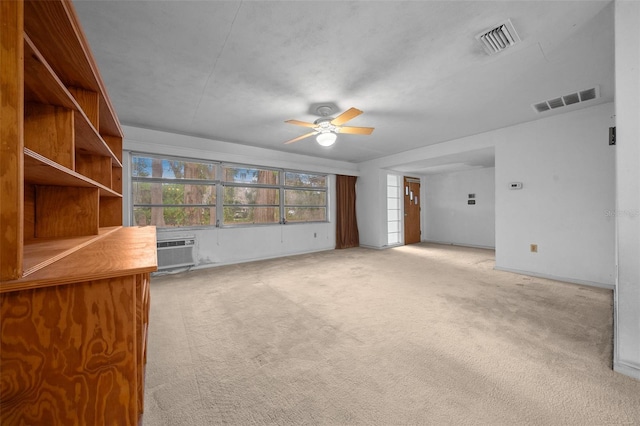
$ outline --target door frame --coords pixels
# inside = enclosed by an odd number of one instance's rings
[[[421,207],[422,199],[422,182],[420,178],[411,176],[403,176],[403,184],[402,188],[403,200],[402,207],[403,243],[405,245],[418,243],[422,241],[422,211]],[[406,207],[406,197],[410,195],[410,183],[414,183],[418,184],[418,193],[414,195],[418,196],[418,213],[417,224],[418,240],[416,241],[407,242],[407,226],[406,222],[407,212],[405,211]]]

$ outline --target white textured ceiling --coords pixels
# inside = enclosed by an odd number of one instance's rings
[[[359,162],[543,117],[532,109],[530,104],[598,85],[601,98],[559,112],[614,100],[613,6],[610,2],[588,1],[132,1],[79,1],[74,3],[120,120],[124,124],[344,161]],[[332,148],[322,148],[311,138],[286,146],[283,142],[309,131],[305,128],[283,123],[288,119],[312,121],[318,117],[310,114],[310,105],[332,101],[342,111],[354,106],[365,112],[348,125],[376,127],[371,136],[341,134]],[[509,17],[523,41],[500,55],[487,56],[474,36]],[[418,164],[421,170],[456,163],[456,159],[442,159],[441,164]],[[480,150],[476,162],[488,165],[487,152]]]

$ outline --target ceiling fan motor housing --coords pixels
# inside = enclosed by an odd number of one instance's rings
[[[338,133],[339,131],[339,127],[332,124],[331,121],[334,119],[331,117],[323,117],[314,121],[314,123],[318,126],[316,130],[322,133],[333,132]]]

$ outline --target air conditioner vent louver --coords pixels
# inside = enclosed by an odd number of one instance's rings
[[[538,113],[540,113],[551,110],[599,98],[599,86],[596,87],[579,91],[556,98],[532,104],[532,108]]]
[[[190,237],[162,240],[157,241],[158,271],[175,268],[192,266],[195,264],[194,260],[193,251],[195,244],[195,236],[188,236]]]
[[[521,41],[510,20],[506,20],[494,28],[483,32],[477,35],[476,38],[482,45],[488,55],[493,55],[502,51]]]

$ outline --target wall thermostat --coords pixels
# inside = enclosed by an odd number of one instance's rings
[[[509,184],[509,188],[513,190],[518,189],[522,189],[523,187],[523,186],[522,182],[512,182]]]

